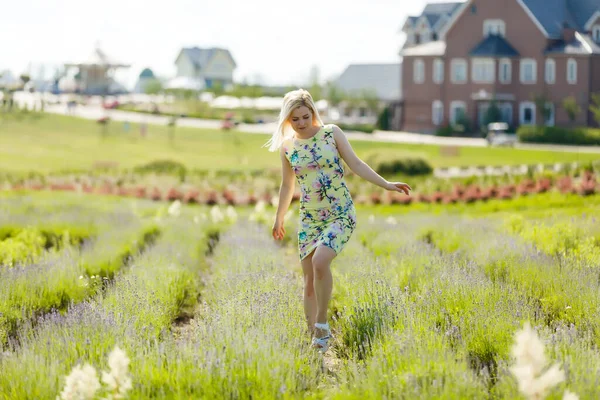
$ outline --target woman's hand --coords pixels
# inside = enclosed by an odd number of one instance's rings
[[[408,184],[401,182],[387,182],[386,186],[385,184],[385,189],[390,191],[394,191],[404,193],[408,196],[411,189],[412,190],[410,186]]]
[[[284,224],[282,220],[276,219],[276,220],[273,226],[272,231],[273,238],[276,240],[282,240],[286,232],[284,227],[283,224]]]

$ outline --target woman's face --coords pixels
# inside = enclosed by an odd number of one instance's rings
[[[295,109],[292,113],[289,119],[293,129],[299,133],[307,132],[312,127],[313,123],[313,117],[312,113],[309,108],[305,106],[302,106]]]

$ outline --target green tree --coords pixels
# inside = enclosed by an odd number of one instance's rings
[[[574,122],[577,116],[581,111],[581,107],[577,104],[577,102],[574,96],[569,96],[563,100],[562,105],[568,116],[571,123],[575,123]]]
[[[549,104],[548,100],[545,95],[535,95],[533,98],[536,108],[536,114],[542,116],[542,125],[544,125],[551,115],[552,110]],[[537,121],[535,121],[535,122],[537,126]]]
[[[326,87],[326,93],[325,97],[328,102],[330,107],[337,107],[344,99],[346,97],[342,89],[334,82],[330,80]]]
[[[362,99],[368,110],[374,115],[378,115],[381,107],[381,104],[376,91],[373,89],[364,89],[362,92]]]
[[[594,93],[591,95],[592,99],[592,105],[590,105],[589,110],[593,113],[594,117],[594,119],[599,126],[600,124],[600,93]]]
[[[156,79],[153,79],[150,81],[145,85],[144,92],[151,95],[160,93],[163,89],[163,86],[160,80]]]
[[[25,85],[31,80],[31,79],[29,74],[28,74],[25,73],[20,75],[20,79],[24,86]]]

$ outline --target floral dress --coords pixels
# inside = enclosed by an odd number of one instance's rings
[[[301,261],[318,247],[322,245],[329,247],[339,254],[350,238],[356,226],[356,211],[348,188],[344,179],[344,172],[341,160],[333,134],[333,125],[325,125],[312,138],[306,139],[293,138],[286,141],[283,145],[284,152],[294,172],[301,190],[300,213],[300,223],[298,233],[298,246]]]

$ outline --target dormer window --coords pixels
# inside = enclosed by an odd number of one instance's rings
[[[495,35],[505,37],[506,33],[506,23],[502,20],[493,19],[493,20],[484,20],[483,30],[484,38],[491,35]]]
[[[596,25],[593,27],[592,34],[593,38],[596,43],[600,43],[600,25]]]

